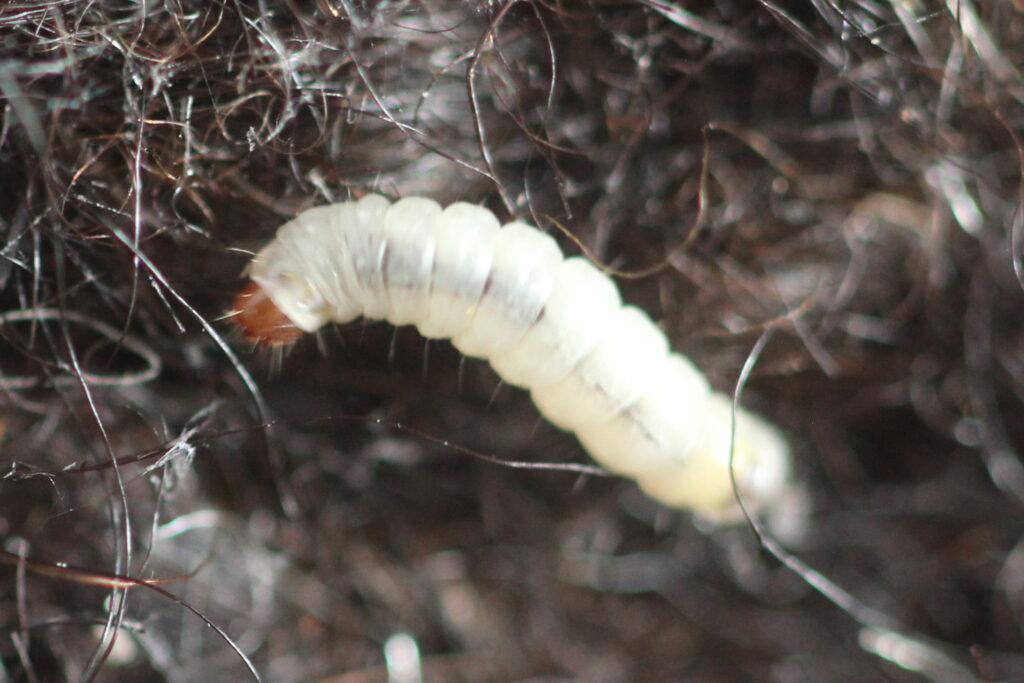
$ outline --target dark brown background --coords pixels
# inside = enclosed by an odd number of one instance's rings
[[[246,665],[197,615],[148,587],[111,590],[110,576],[173,579],[160,585],[223,630],[268,681],[385,681],[383,643],[399,632],[415,637],[430,681],[799,681],[1024,679],[1022,524],[1024,363],[1019,267],[1024,8],[1009,0],[886,2],[541,2],[174,1],[16,2],[0,5],[0,297],[3,311],[53,311],[45,322],[7,322],[0,331],[0,529],[7,554],[0,582],[0,681],[214,681],[243,679]],[[624,298],[645,308],[721,390],[732,391],[746,356],[767,326],[776,329],[744,392],[744,403],[778,423],[792,439],[797,481],[810,498],[803,537],[788,540],[799,558],[961,668],[928,660],[923,677],[868,653],[857,616],[835,606],[762,551],[747,528],[697,530],[685,513],[664,510],[623,480],[504,468],[422,436],[421,432],[497,458],[556,463],[588,461],[574,440],[542,422],[524,393],[500,386],[488,367],[405,330],[360,323],[328,330],[280,354],[250,349],[224,319],[248,256],[303,208],[372,192],[477,202],[553,231],[570,254],[576,238],[596,258],[619,269]],[[101,635],[109,616],[123,627],[108,657]],[[161,367],[152,382],[135,380],[147,357]],[[93,321],[107,324],[136,345],[114,344]]]

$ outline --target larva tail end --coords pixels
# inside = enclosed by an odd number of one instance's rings
[[[234,313],[233,319],[241,331],[245,340],[266,346],[279,346],[293,343],[306,333],[295,325],[277,306],[258,283],[250,282],[237,296],[232,309]]]

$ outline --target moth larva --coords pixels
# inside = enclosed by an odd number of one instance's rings
[[[448,338],[463,354],[488,360],[503,381],[528,390],[541,413],[556,426],[574,433],[595,459],[610,470],[634,478],[645,492],[667,505],[689,508],[711,521],[735,520],[738,510],[728,473],[731,446],[738,487],[751,510],[767,508],[782,497],[789,486],[789,451],[780,433],[759,417],[740,409],[737,414],[733,441],[731,400],[714,390],[688,359],[670,351],[666,337],[642,310],[622,303],[615,283],[584,258],[565,258],[552,237],[517,221],[503,226],[488,209],[458,202],[443,209],[433,200],[411,197],[392,203],[374,194],[362,199],[309,209],[287,223],[254,258],[247,271],[252,281],[235,302],[236,319],[247,339],[269,345],[287,343],[330,322],[348,322],[360,316],[416,326],[425,337]]]

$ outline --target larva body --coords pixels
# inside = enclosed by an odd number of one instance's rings
[[[649,495],[671,506],[690,508],[714,522],[737,517],[729,473],[730,445],[739,487],[751,509],[765,508],[781,497],[788,486],[789,454],[783,438],[771,425],[742,409],[737,412],[733,442],[731,400],[713,390],[689,360],[670,351],[666,337],[643,311],[622,303],[615,283],[582,257],[565,258],[552,237],[519,222],[501,226],[490,210],[460,202],[443,209],[433,200],[411,197],[393,203],[373,194],[362,199],[307,210],[280,228],[274,240],[257,254],[247,271],[253,283],[236,301],[237,318],[247,338],[265,343],[286,343],[329,322],[347,322],[359,317],[387,320],[396,325],[414,324],[426,338],[448,338],[465,355],[486,359],[505,382],[526,389],[543,415],[558,427],[574,432],[593,457],[609,470],[634,478]]]

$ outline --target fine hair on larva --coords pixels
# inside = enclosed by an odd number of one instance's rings
[[[395,325],[414,325],[426,338],[447,338],[464,355],[487,360],[504,382],[528,390],[537,408],[555,426],[573,433],[593,458],[608,470],[634,479],[644,492],[667,506],[686,508],[714,523],[740,519],[729,465],[747,509],[762,512],[783,499],[789,487],[790,454],[782,434],[765,420],[741,408],[734,411],[731,398],[713,390],[689,359],[670,350],[666,336],[641,309],[623,303],[615,283],[584,257],[565,257],[551,236],[518,221],[502,226],[490,210],[461,201],[444,208],[429,198],[407,197],[393,203],[377,194],[360,199],[311,208],[284,225],[248,266],[249,283],[234,305],[235,320],[247,339],[270,346],[288,343],[330,322],[345,323],[360,317],[386,320]]]

